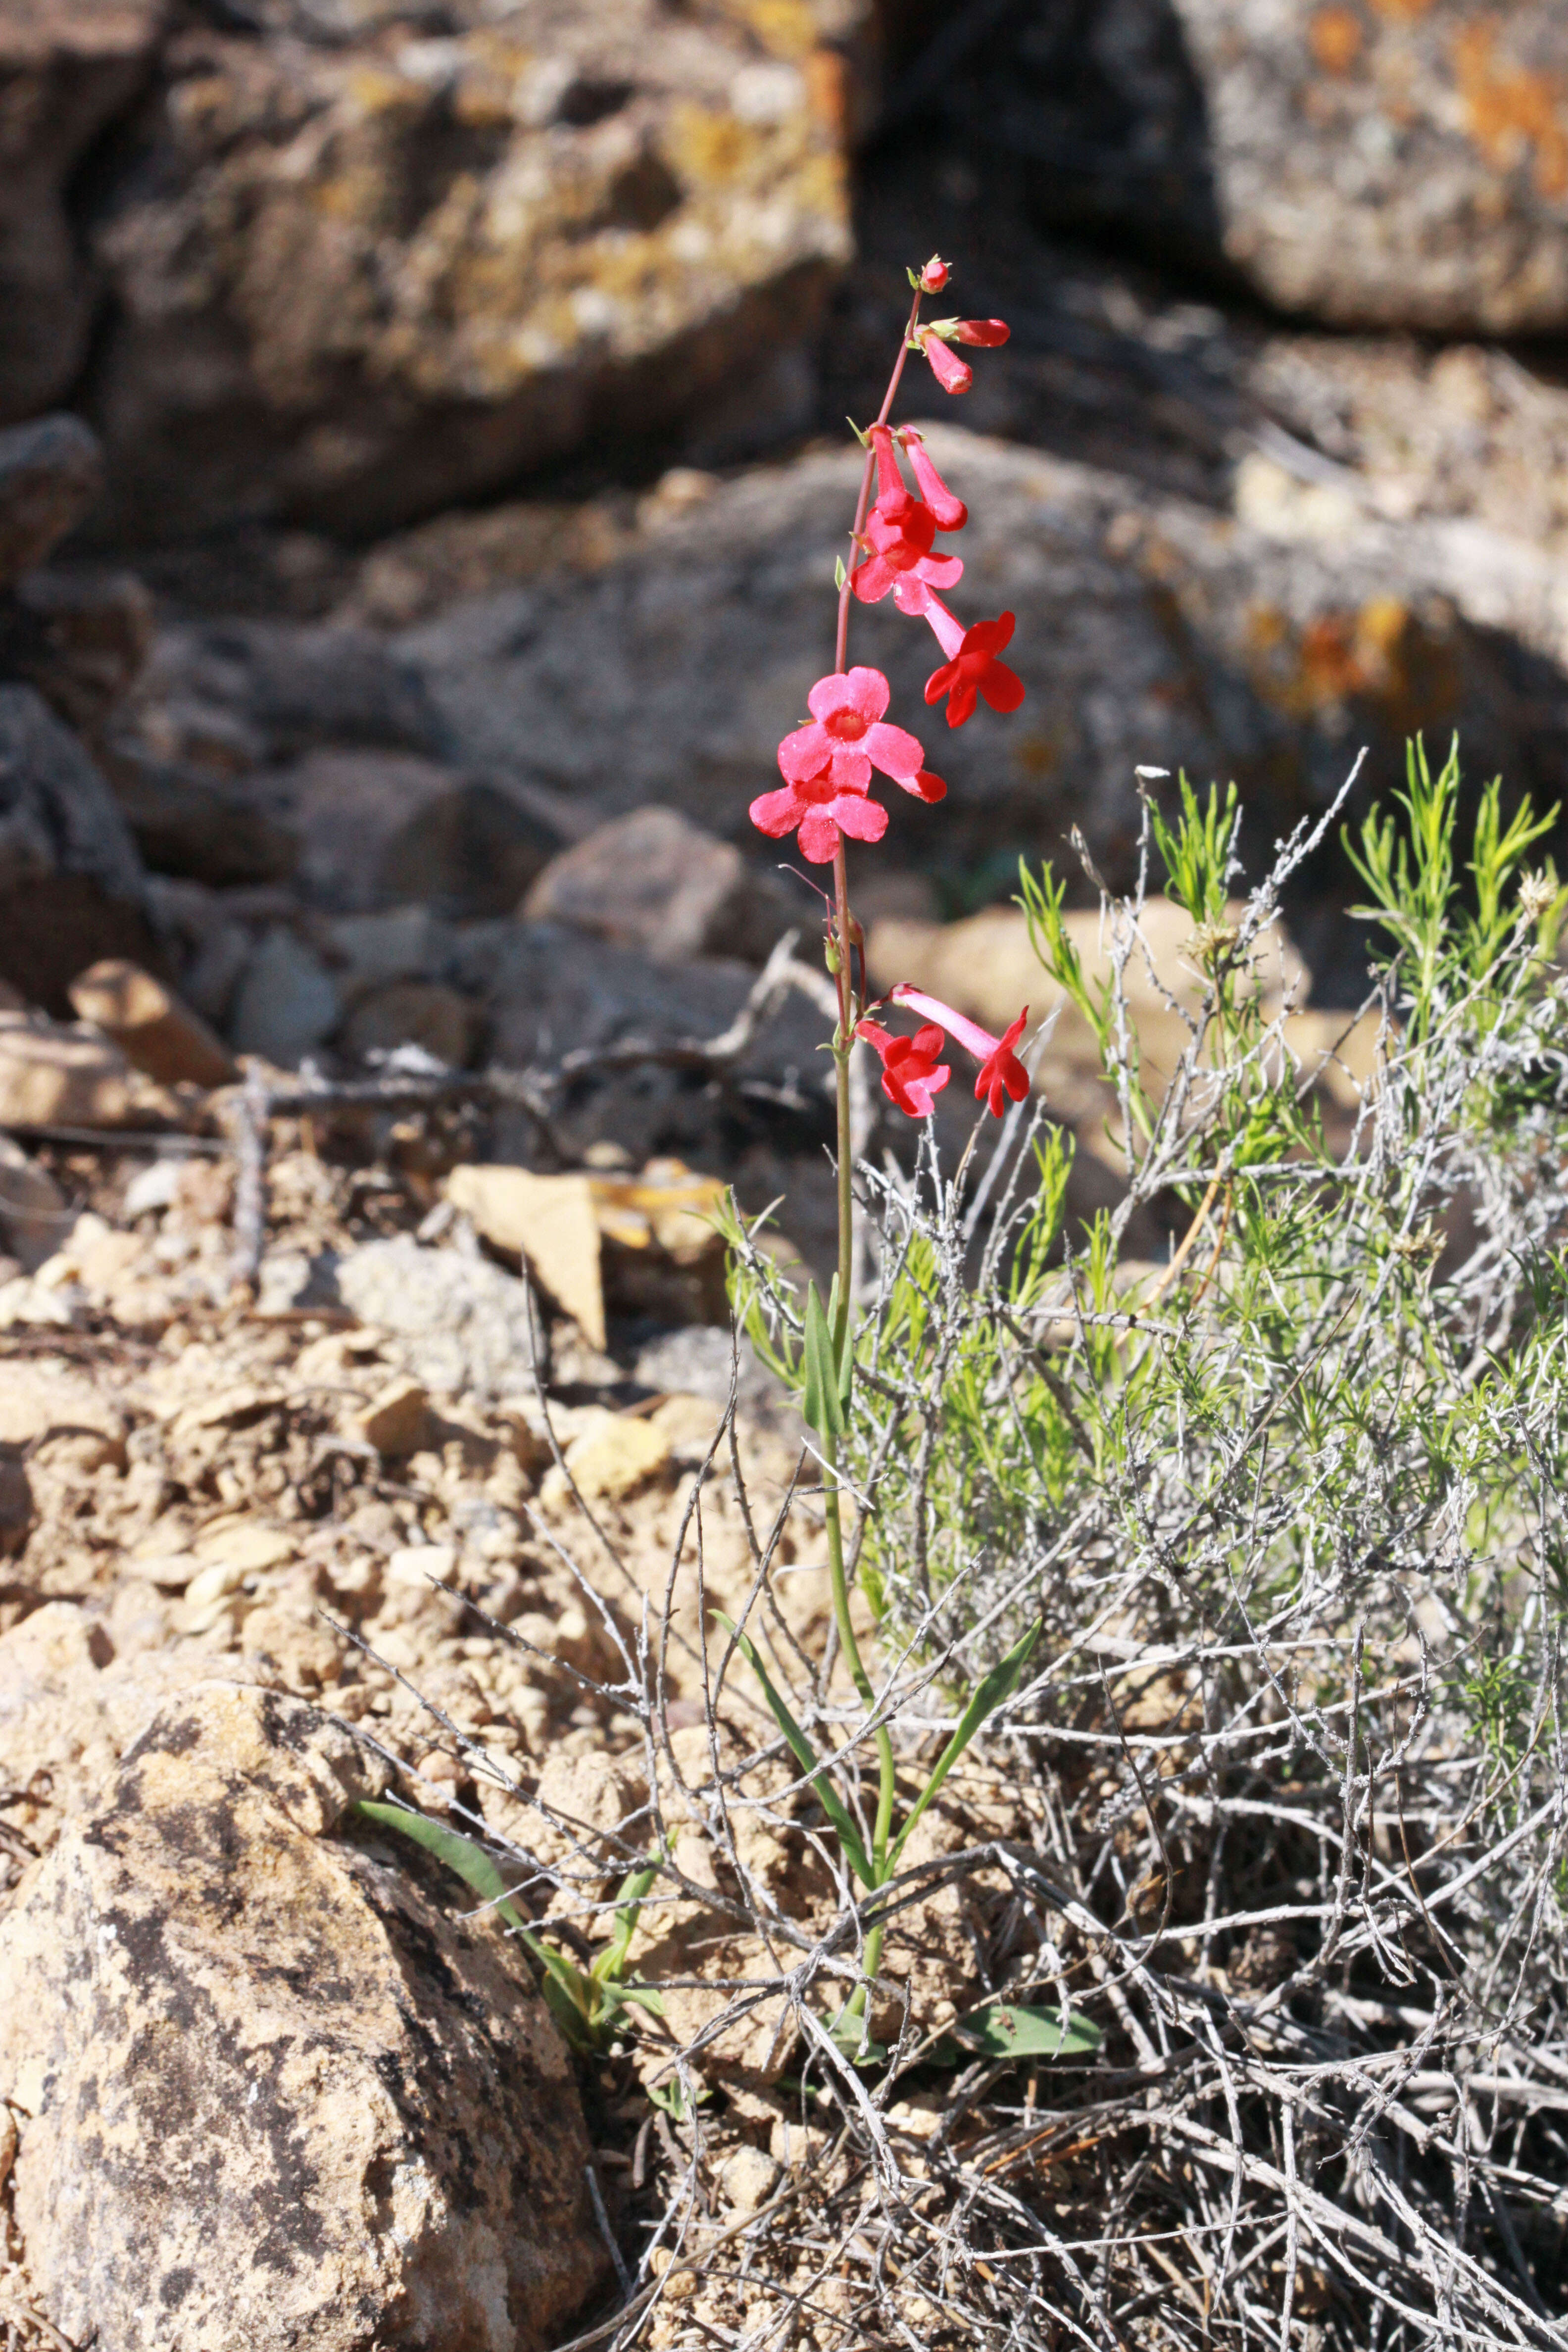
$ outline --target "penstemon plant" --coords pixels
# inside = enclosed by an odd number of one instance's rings
[[[942,1054],[955,1042],[979,1064],[974,1094],[996,1116],[1028,1094],[1028,1076],[1015,1052],[1028,1013],[1026,1006],[998,1038],[940,1001],[900,984],[884,1001],[920,1018],[912,1035],[889,1031],[856,979],[855,950],[863,939],[850,905],[846,840],[871,845],[885,835],[889,813],[870,793],[874,770],[927,804],[941,803],[948,787],[928,768],[919,739],[886,719],[891,690],[882,671],[847,663],[852,605],[893,598],[900,612],[931,627],[943,656],[925,684],[927,704],[945,703],[949,729],[965,724],[981,700],[1007,714],[1024,700],[1024,683],[1000,657],[1015,633],[1011,612],[965,626],[942,599],[963,577],[963,559],[934,551],[937,534],[963,529],[968,509],[943,481],[916,430],[889,422],[909,355],[923,356],[948,394],[967,392],[973,374],[952,346],[997,347],[1010,332],[1000,320],[921,320],[922,302],[947,286],[949,267],[937,257],[910,274],[911,308],[879,415],[859,438],[867,453],[850,537],[852,562],[838,562],[835,670],[814,684],[807,698],[811,719],[783,740],[776,756],[785,784],[752,802],[751,820],[773,839],[795,833],[805,859],[832,868],[832,894],[826,897],[825,955],[837,999],[832,1045],[837,1078],[837,1267],[826,1307],[814,1283],[807,1287],[802,1351],[793,1365],[805,1418],[819,1444],[833,1612],[839,1643],[858,1698],[874,1724],[879,1799],[868,1838],[863,1834],[748,1638],[726,1618],[721,1621],[759,1679],[769,1707],[836,1831],[846,1863],[870,1895],[889,1885],[914,1827],[981,1725],[1017,1687],[1038,1633],[1031,1629],[974,1688],[952,1737],[899,1827],[895,1751],[852,1621],[846,1563],[841,1454],[856,1363],[851,1327],[855,1215],[849,1060],[858,1038],[879,1055],[884,1094],[908,1118],[926,1120],[952,1072]],[[868,2051],[868,1989],[879,1969],[886,1923],[873,1910],[864,1948],[863,1976],[834,2025],[844,2047]],[[907,460],[917,486],[910,490],[900,460]]]

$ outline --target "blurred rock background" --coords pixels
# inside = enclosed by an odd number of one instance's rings
[[[857,469],[842,421],[877,404],[905,304],[903,266],[942,250],[963,308],[1014,325],[962,403],[912,370],[907,404],[971,509],[963,608],[1016,610],[1025,710],[954,734],[919,707],[925,635],[883,608],[857,616],[857,653],[883,665],[952,791],[941,816],[903,804],[864,877],[864,911],[910,940],[1008,899],[1018,856],[1063,857],[1074,825],[1113,885],[1131,877],[1140,763],[1241,784],[1251,857],[1328,800],[1365,743],[1360,804],[1397,786],[1406,735],[1461,733],[1468,772],[1555,799],[1568,740],[1568,16],[1536,0],[0,0],[0,1127],[46,1145],[52,1130],[200,1122],[243,1058],[353,1078],[415,1048],[419,1067],[522,1069],[575,1048],[721,1031],[787,929],[814,929],[816,899],[745,819],[831,643],[831,575]],[[820,1184],[825,1112],[812,1011],[797,992],[762,1023],[731,1084],[663,1065],[576,1084],[547,1138],[521,1111],[474,1114],[460,1149],[549,1167],[685,1157],[756,1196]],[[1343,858],[1331,845],[1300,877],[1289,915],[1320,1006],[1355,1003],[1364,967]]]

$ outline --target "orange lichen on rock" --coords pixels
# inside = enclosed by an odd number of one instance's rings
[[[1331,6],[1321,9],[1311,17],[1308,29],[1308,42],[1316,64],[1325,72],[1337,77],[1348,73],[1361,55],[1365,42],[1361,21],[1350,7]]]
[[[1564,88],[1558,79],[1495,61],[1497,27],[1494,20],[1485,19],[1459,29],[1453,41],[1454,66],[1470,134],[1498,169],[1506,170],[1520,163],[1526,148],[1533,148],[1535,187],[1542,199],[1550,201],[1568,194],[1568,126],[1564,115]]]

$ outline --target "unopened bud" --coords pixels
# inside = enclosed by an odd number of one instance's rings
[[[942,290],[947,283],[951,273],[949,267],[939,256],[933,255],[925,265],[920,275],[919,284],[921,291],[933,293]]]

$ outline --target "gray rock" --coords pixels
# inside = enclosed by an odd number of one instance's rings
[[[537,1307],[531,1310],[528,1284],[489,1261],[456,1249],[424,1247],[408,1236],[365,1244],[339,1260],[337,1287],[343,1303],[363,1321],[392,1334],[403,1368],[434,1391],[447,1396],[470,1392],[483,1399],[529,1391],[533,1385],[534,1334],[542,1350],[547,1326]]]
[[[336,986],[321,961],[289,927],[277,924],[268,930],[251,959],[239,983],[230,1019],[230,1039],[238,1053],[258,1055],[279,1067],[292,1067],[330,1035],[338,1022],[341,1006]]]
[[[71,182],[89,148],[110,120],[133,98],[152,62],[153,48],[167,15],[164,0],[14,0],[0,12],[0,421],[30,415],[68,395],[85,359],[98,288],[68,206]]]
[[[335,1252],[324,1251],[312,1255],[301,1250],[275,1250],[264,1255],[258,1273],[256,1313],[263,1318],[341,1311],[344,1304],[337,1280],[339,1260]],[[131,1215],[128,1194],[127,1216]]]
[[[386,1784],[380,1762],[309,1705],[275,1693],[207,1682],[168,1702],[127,1752],[103,1790],[21,1888],[0,1930],[0,2091],[21,2121],[13,2190],[33,2284],[56,2326],[124,2352],[202,2346],[205,2352],[362,2352],[372,2343],[471,2345],[476,2352],[539,2352],[559,2337],[605,2268],[584,2178],[590,2147],[568,2060],[518,1948],[492,1927],[451,1916],[468,1905],[403,1842],[356,1831],[350,1806]]]
[[[556,856],[533,883],[521,910],[529,918],[572,924],[617,945],[639,950],[660,964],[715,954],[761,963],[791,922],[791,908],[782,887],[746,861],[732,843],[721,841],[671,809],[650,805],[604,825]]]
[[[731,1330],[713,1325],[695,1324],[667,1333],[642,1349],[636,1360],[631,1378],[647,1389],[697,1396],[717,1403],[727,1402],[734,1381],[738,1403],[746,1411],[783,1408],[789,1402],[780,1382],[762,1365],[744,1339],[740,1341],[738,1367]]]
[[[140,747],[113,740],[103,750],[104,769],[138,847],[148,865],[161,875],[195,881],[215,889],[282,881],[294,873],[301,858],[299,836],[240,788],[217,782],[199,771],[153,758]]]
[[[143,584],[131,573],[83,574],[44,570],[32,572],[18,582],[14,596],[0,599],[0,677],[33,685],[67,724],[98,746],[111,713],[127,694],[142,667],[153,631],[153,602]]]
[[[997,150],[1022,159],[1033,196],[1051,218],[1131,226],[1154,249],[1222,267],[1280,308],[1331,321],[1493,333],[1561,330],[1568,320],[1568,131],[1561,98],[1568,74],[1568,19],[1552,0],[1521,0],[1488,16],[1463,0],[1415,0],[1415,5],[1280,6],[1273,0],[1104,0],[1089,11],[1040,5],[1010,15],[969,69],[948,81],[947,105]]]
[[[384,898],[419,898],[450,918],[481,918],[511,911],[560,845],[561,834],[497,784],[479,779],[458,777],[407,816],[386,843],[374,870],[377,891]]]
[[[417,903],[391,908],[378,913],[341,917],[329,927],[332,950],[341,966],[340,985],[346,998],[398,981],[437,979],[445,973],[456,947],[451,929],[425,906]]]
[[[114,529],[160,536],[271,510],[356,534],[454,503],[606,430],[644,432],[693,411],[809,339],[849,241],[833,53],[870,26],[865,0],[821,0],[769,16],[765,34],[721,12],[674,12],[645,0],[531,0],[500,14],[476,0],[439,11],[300,5],[211,9],[167,44],[156,86],[94,207],[90,243],[114,299],[94,374],[94,412],[110,451]],[[416,36],[439,23],[441,48]]]
[[[144,877],[133,840],[112,793],[83,749],[30,687],[0,686],[0,973],[30,1000],[69,1018],[66,991],[78,971],[107,955],[144,961],[156,954],[145,910]]]
[[[166,714],[167,749],[178,754],[182,736],[232,740],[240,763],[281,761],[318,745],[366,745],[439,756],[445,741],[440,720],[416,672],[368,631],[349,626],[235,619],[170,626],[159,635],[137,699],[145,711]]]
[[[97,439],[89,427],[74,415],[55,414],[0,433],[0,589],[44,561],[55,545],[83,519],[102,488],[102,454]]]

